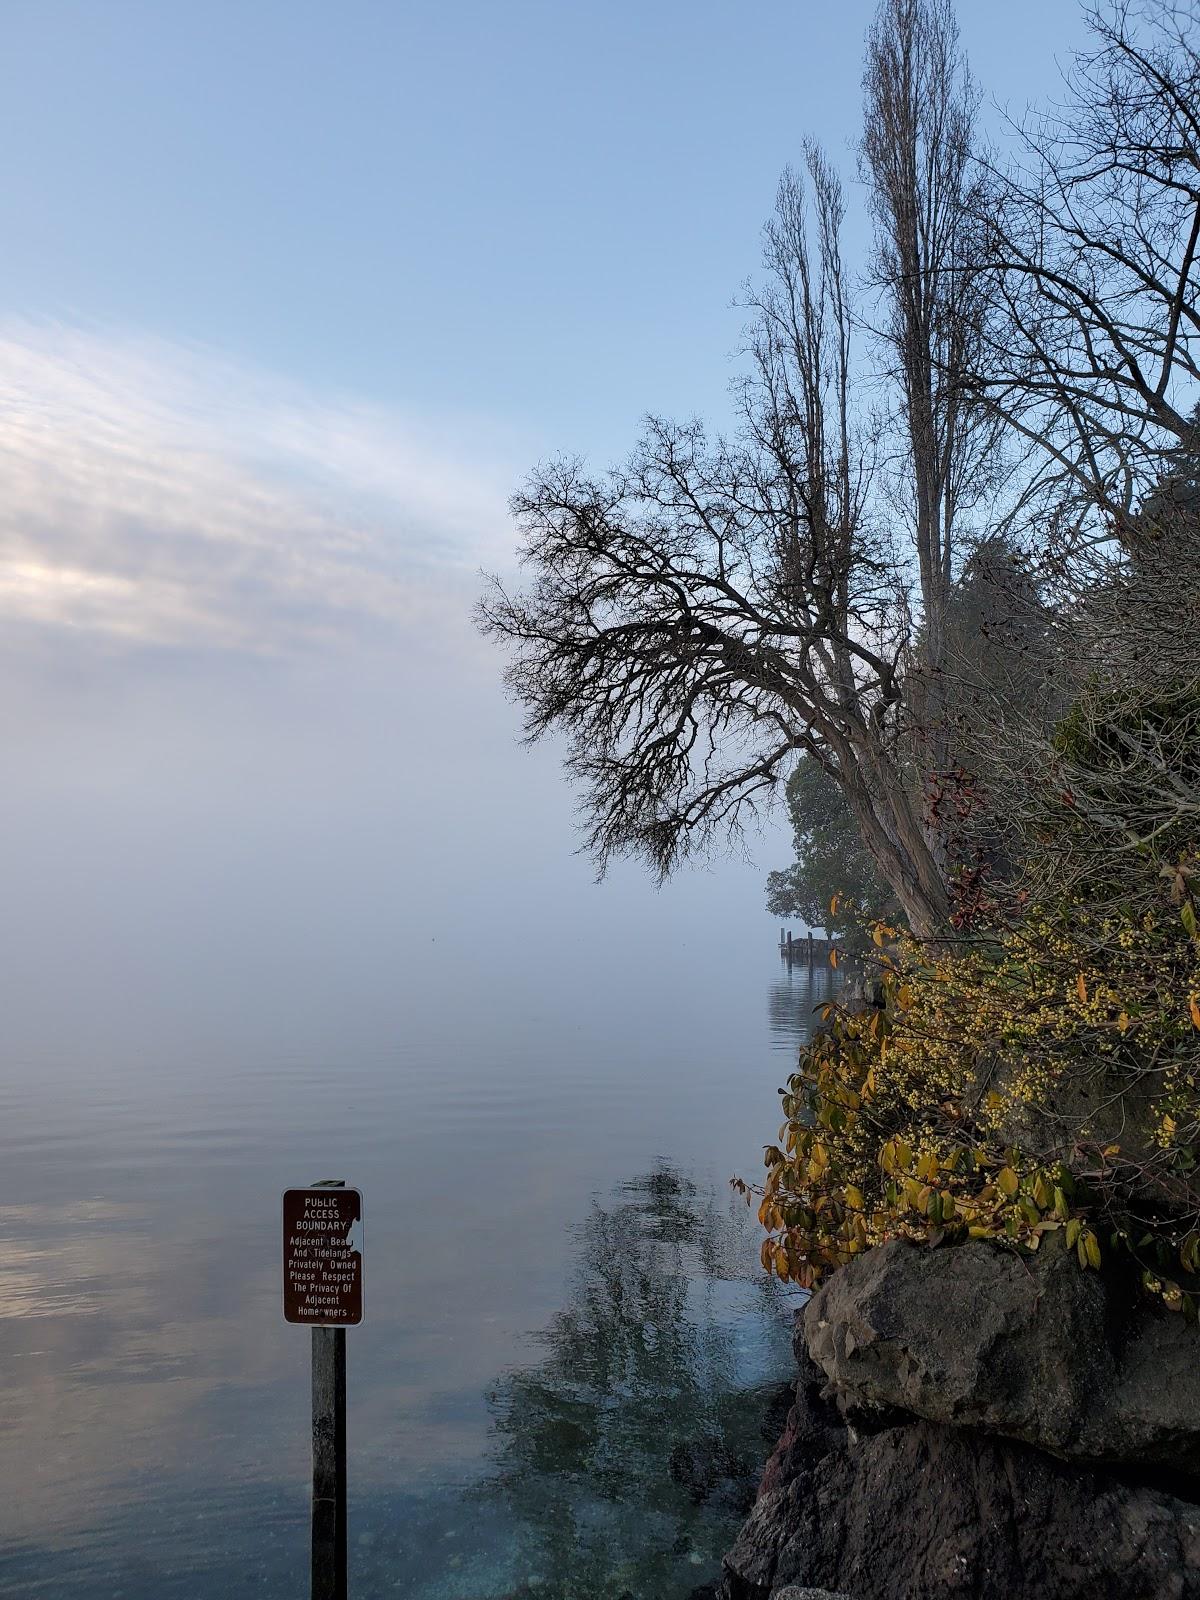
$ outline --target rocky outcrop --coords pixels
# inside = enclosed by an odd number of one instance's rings
[[[726,1561],[721,1600],[776,1600],[812,1589],[868,1600],[1003,1600],[1039,1594],[1049,1600],[1200,1600],[1200,1479],[1195,1475],[1200,1424],[1200,1336],[1175,1317],[1117,1313],[1131,1302],[1055,1248],[1031,1261],[979,1244],[931,1252],[901,1244],[884,1246],[837,1274],[811,1301],[797,1323],[799,1382],[784,1432],[764,1474],[758,1500]]]
[[[916,1248],[898,1240],[882,1246],[834,1277],[811,1300],[803,1317],[807,1348],[850,1414],[892,1409],[932,1422],[979,1429],[1028,1443],[1062,1458],[1095,1464],[1154,1467],[1200,1477],[1200,1337],[1180,1316],[1135,1301],[1127,1285],[1082,1270],[1052,1234],[1035,1256],[1021,1256],[978,1242],[941,1250]]]

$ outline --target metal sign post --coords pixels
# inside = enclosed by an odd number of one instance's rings
[[[341,1180],[325,1180],[306,1189],[285,1191],[283,1198],[284,1279],[283,1306],[285,1321],[312,1329],[312,1425],[311,1600],[347,1600],[346,1399],[345,1329],[362,1321],[362,1203],[360,1191],[347,1188]]]
[[[311,1600],[347,1600],[346,1461],[346,1366],[345,1331],[341,1328],[320,1327],[312,1329],[312,1488],[311,1515]]]

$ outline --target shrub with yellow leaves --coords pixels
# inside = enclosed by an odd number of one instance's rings
[[[779,1141],[766,1147],[763,1184],[735,1184],[759,1205],[765,1269],[805,1288],[875,1244],[898,1235],[936,1247],[972,1238],[1035,1251],[1048,1233],[1062,1230],[1082,1269],[1135,1265],[1144,1288],[1194,1318],[1200,1296],[1200,809],[1184,795],[1167,822],[1141,828],[1120,810],[1113,773],[1133,750],[1151,750],[1158,783],[1164,748],[1190,782],[1200,747],[1200,697],[1193,693],[1167,711],[1190,720],[1173,747],[1160,734],[1167,712],[1100,716],[1094,703],[1075,713],[1059,743],[1053,780],[1066,821],[1046,829],[1016,889],[954,939],[934,948],[881,925],[873,930],[878,952],[867,999],[823,1007],[823,1028],[806,1048],[784,1091]],[[1071,761],[1070,782],[1062,783],[1062,761]]]

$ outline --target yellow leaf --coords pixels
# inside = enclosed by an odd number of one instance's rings
[[[1099,1269],[1101,1262],[1099,1242],[1094,1233],[1089,1230],[1083,1234],[1081,1242],[1084,1246],[1088,1264],[1095,1269]]]
[[[1019,1185],[1019,1180],[1015,1171],[1010,1167],[1006,1166],[998,1173],[996,1181],[1002,1193],[1008,1198],[1012,1198],[1017,1192]]]
[[[1076,991],[1081,1004],[1086,1004],[1088,999],[1088,989],[1084,975],[1081,971],[1077,976],[1076,983]]]
[[[848,1185],[845,1190],[846,1203],[854,1210],[860,1211],[864,1210],[864,1198],[860,1190],[855,1185]]]
[[[830,913],[831,917],[836,917],[841,898],[840,893],[835,893],[832,897],[830,903]]]
[[[1130,1019],[1127,1012],[1122,1011],[1117,1020],[1117,1027],[1122,1034],[1126,1033],[1130,1026]]]
[[[1200,998],[1194,995],[1190,997],[1189,1006],[1189,1010],[1192,1023],[1198,1029],[1200,1029]]]
[[[760,1251],[760,1258],[763,1268],[769,1273],[771,1269],[773,1256],[773,1248],[771,1239],[767,1239],[763,1241]]]
[[[838,953],[836,947],[831,946],[830,950],[829,961],[831,967],[836,968],[838,964]]]

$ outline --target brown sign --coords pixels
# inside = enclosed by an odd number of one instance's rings
[[[309,1189],[289,1189],[283,1193],[283,1309],[286,1322],[318,1327],[359,1325],[363,1317],[362,1225],[362,1200],[360,1190],[343,1187],[317,1187]]]

